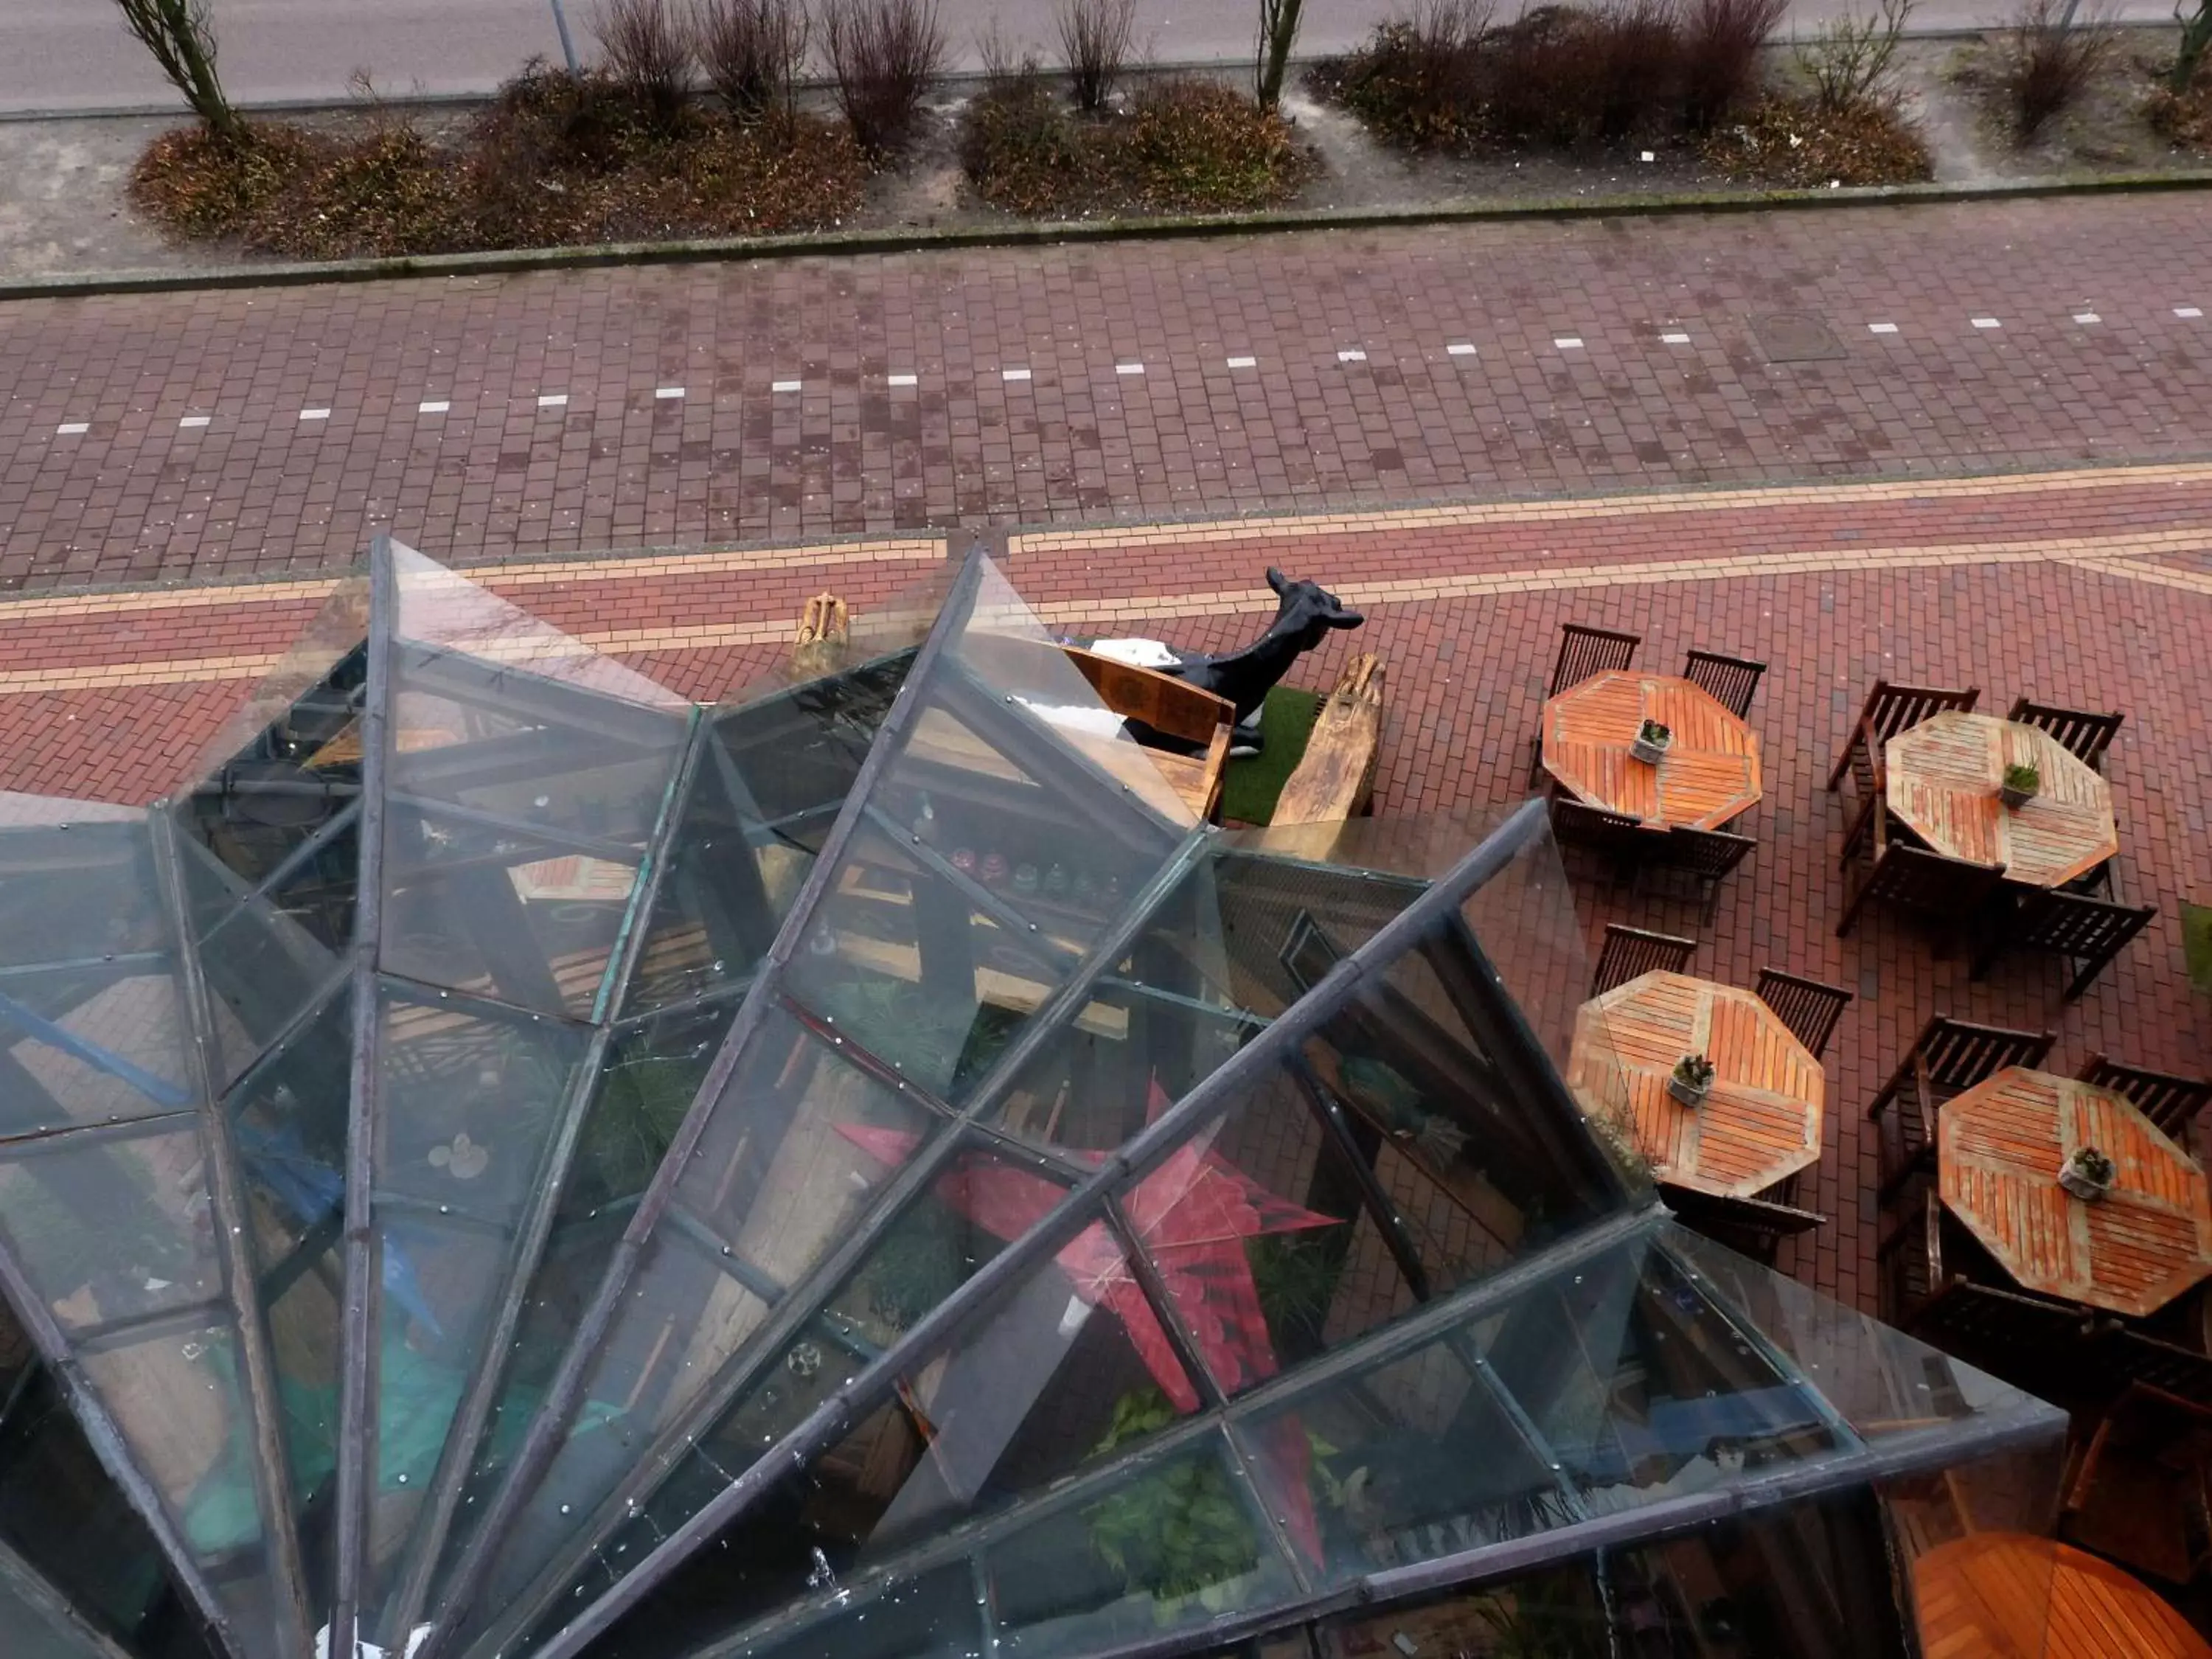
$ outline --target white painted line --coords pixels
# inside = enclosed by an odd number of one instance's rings
[[[212,417],[206,416],[187,416],[180,418],[179,424],[181,428],[198,428],[208,427],[210,423]]]
[[[665,400],[683,398],[686,393],[686,389],[680,386],[657,387],[654,393],[656,399]]]
[[[1449,356],[1473,356],[1477,355],[1477,348],[1471,343],[1460,342],[1448,344],[1446,348]]]
[[[1024,368],[1008,368],[1002,370],[1002,380],[1007,382],[1026,382],[1031,380],[1031,371]]]
[[[1553,343],[1556,349],[1562,350],[1583,349],[1585,343],[1580,337],[1567,336],[1569,337],[1555,337]]]
[[[1899,332],[1898,325],[1891,322],[1872,322],[1867,325],[1869,332],[1877,335],[1893,335]]]
[[[2076,325],[2096,325],[2101,322],[2101,315],[2094,312],[2082,312],[2073,314],[2072,319]]]
[[[418,413],[425,415],[436,414],[442,414],[449,411],[451,405],[449,400],[426,400],[418,404]]]
[[[2002,327],[2001,320],[1993,317],[1978,317],[1971,319],[1972,326],[1978,330],[1995,330]]]
[[[887,384],[892,387],[913,387],[918,386],[918,375],[915,374],[893,374],[887,377]]]
[[[59,424],[57,428],[57,435],[79,435],[86,434],[88,430],[88,422],[72,422]]]
[[[2173,307],[2173,315],[2179,319],[2202,319],[2203,313],[2201,308],[2194,306]]]
[[[299,419],[303,422],[318,422],[328,420],[331,415],[331,409],[326,408],[319,408],[304,409],[300,411]]]
[[[1118,375],[1126,376],[1135,375],[1141,376],[1146,373],[1145,365],[1141,362],[1124,362],[1116,364],[1115,371]]]
[[[1256,357],[1248,356],[1231,356],[1226,359],[1226,366],[1231,369],[1250,368],[1256,366]]]
[[[796,392],[801,390],[802,382],[797,380],[775,380],[771,385],[772,392],[781,393]]]
[[[1355,348],[1339,350],[1337,354],[1338,362],[1365,362],[1368,355],[1363,349]]]
[[[1660,337],[1662,343],[1674,345],[1684,345],[1691,343],[1691,337],[1686,332],[1674,331],[1662,333]]]
[[[537,406],[543,408],[562,407],[568,404],[569,395],[564,392],[542,393],[537,398]]]

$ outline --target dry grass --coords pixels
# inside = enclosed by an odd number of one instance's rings
[[[842,127],[809,118],[740,128],[684,104],[669,125],[605,75],[577,76],[538,66],[507,87],[456,143],[435,143],[402,121],[374,120],[361,133],[340,137],[278,123],[254,123],[242,148],[231,151],[197,128],[164,135],[141,156],[129,186],[133,202],[173,234],[294,258],[383,257],[474,250],[823,229],[859,208],[867,173],[865,159]]]
[[[1278,204],[1288,199],[1316,172],[1317,162],[1279,117],[1261,111],[1250,97],[1216,82],[1182,77],[1153,82],[1133,97],[1126,112],[1096,119],[1078,116],[1061,102],[1033,63],[999,74],[969,107],[962,134],[962,163],[979,196],[995,207],[1025,216],[1073,217],[1109,213],[1173,214],[1249,210]]]
[[[1870,185],[1920,181],[1933,177],[1932,161],[1923,141],[1891,104],[1867,100],[1843,109],[1826,109],[1814,100],[1773,97],[1760,102],[1742,121],[1710,134],[1701,149],[1704,158],[1733,180],[1771,187],[1820,189],[1832,185]]]

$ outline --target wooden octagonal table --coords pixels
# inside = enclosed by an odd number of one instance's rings
[[[1936,1546],[1914,1562],[1911,1571],[1917,1632],[1926,1659],[2212,1659],[2212,1647],[2156,1592],[2112,1564],[2055,1540],[2008,1531],[1975,1532]]]
[[[2081,1082],[2021,1067],[2008,1067],[1944,1104],[1937,1116],[1938,1175],[1942,1199],[2022,1287],[2124,1315],[2148,1316],[2212,1273],[2212,1194],[2203,1170],[2122,1095]],[[2113,1159],[2117,1179],[2109,1194],[2093,1202],[2074,1198],[2057,1183],[2057,1174],[2069,1153],[2091,1145]]]
[[[1936,852],[1968,862],[2003,868],[2008,879],[2027,885],[2055,888],[2091,870],[2118,852],[2118,838],[2111,793],[2106,781],[2040,728],[1956,710],[1942,713],[1888,740],[1885,750],[1887,807]],[[2033,764],[2040,775],[2039,793],[2020,810],[2004,809],[1996,794],[2007,765]]]
[[[1590,805],[1638,818],[1654,830],[1680,827],[1715,830],[1745,811],[1761,798],[1760,751],[1757,732],[1701,688],[1679,677],[1613,672],[1595,675],[1546,701],[1541,732],[1541,759],[1546,769],[1579,799]],[[1656,765],[1637,761],[1630,748],[1646,720],[1657,720],[1672,732],[1672,744]]]
[[[1601,1114],[1626,1110],[1637,1146],[1651,1164],[1655,1178],[1718,1196],[1747,1197],[1818,1160],[1826,1084],[1822,1066],[1753,993],[1678,974],[1654,970],[1582,1006],[1570,1052],[1569,1079],[1587,1108]],[[1677,1061],[1688,1054],[1704,1054],[1715,1066],[1715,1081],[1700,1105],[1686,1108],[1671,1096],[1666,1084]]]

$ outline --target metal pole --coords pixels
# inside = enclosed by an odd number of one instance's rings
[[[550,0],[554,19],[568,72],[572,76],[580,75],[581,70],[566,20],[562,0]]]

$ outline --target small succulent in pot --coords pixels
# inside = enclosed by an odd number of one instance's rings
[[[2116,1178],[2116,1167],[2110,1157],[2094,1146],[2083,1146],[2070,1152],[2058,1171],[2058,1182],[2065,1191],[2087,1202],[2100,1200],[2109,1192]]]
[[[2033,763],[2008,764],[2004,769],[1999,792],[2001,802],[2008,810],[2017,810],[2024,806],[2038,794],[2040,784],[2039,769]]]
[[[1695,1106],[1701,1103],[1711,1087],[1716,1073],[1713,1063],[1703,1054],[1685,1054],[1677,1063],[1668,1080],[1668,1089],[1673,1097],[1686,1106]]]
[[[1659,721],[1647,719],[1643,721],[1637,735],[1632,742],[1631,751],[1634,758],[1643,763],[1655,764],[1662,758],[1671,744],[1672,736],[1670,728]]]

